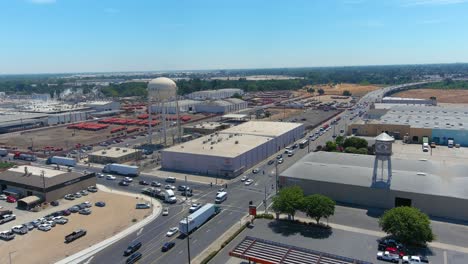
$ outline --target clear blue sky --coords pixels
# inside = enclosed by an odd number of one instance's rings
[[[260,68],[353,65],[438,63],[468,62],[468,0],[462,0],[127,0],[0,0],[0,73],[31,73],[174,70],[237,68]]]

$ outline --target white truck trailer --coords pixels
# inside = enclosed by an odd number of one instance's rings
[[[105,165],[102,171],[102,172],[107,173],[113,173],[126,176],[133,176],[135,177],[139,175],[139,168],[136,166],[125,165],[121,164],[113,163],[114,164],[109,164]]]
[[[76,160],[72,158],[56,156],[51,156],[53,157],[49,157],[46,161],[46,164],[50,165],[51,164],[55,164],[59,165],[72,167],[76,166]]]
[[[220,212],[220,208],[214,204],[208,203],[202,207],[198,210],[187,217],[182,219],[179,223],[179,228],[180,232],[186,235],[190,233],[194,230],[198,228],[215,215]]]

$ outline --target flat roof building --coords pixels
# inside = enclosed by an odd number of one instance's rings
[[[303,124],[280,122],[252,121],[214,133],[161,151],[163,169],[218,176],[229,177],[234,177],[239,175],[246,170],[280,150],[303,136],[304,128]]]
[[[191,125],[187,125],[183,127],[183,130],[184,134],[191,134],[195,133],[205,135],[213,133],[227,128],[231,126],[228,124],[216,122],[203,122],[203,123]]]
[[[309,154],[281,173],[279,179],[281,187],[297,185],[302,187],[306,195],[319,193],[327,196],[341,203],[387,209],[402,205],[408,205],[413,206],[430,215],[440,217],[468,221],[468,212],[464,208],[468,201],[468,191],[465,187],[468,183],[468,177],[466,173],[468,165],[461,163],[448,164],[444,161],[423,159],[399,158],[394,156],[391,160],[391,184],[382,184],[380,177],[374,177],[375,174],[379,174],[381,169],[375,161],[376,156],[343,153],[323,152],[317,152]]]
[[[96,151],[88,155],[88,161],[92,163],[106,164],[113,163],[124,163],[129,161],[133,161],[141,158],[142,154],[142,150],[128,148],[118,147],[112,147],[107,149]]]
[[[43,202],[48,202],[63,198],[66,194],[73,193],[86,189],[87,187],[96,185],[96,178],[94,172],[90,172],[85,174],[81,173],[27,165],[21,165],[9,169],[1,173],[0,174],[0,191],[9,193],[7,192],[18,194],[19,198],[31,196],[35,196],[40,197]]]

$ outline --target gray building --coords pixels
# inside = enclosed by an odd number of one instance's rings
[[[468,202],[468,177],[466,173],[468,165],[464,164],[447,164],[443,161],[428,160],[424,159],[414,160],[393,157],[382,166],[378,167],[380,160],[376,156],[325,152],[318,152],[307,155],[279,176],[279,183],[281,187],[297,185],[302,187],[306,195],[315,194],[323,194],[341,203],[369,207],[389,209],[401,205],[411,205],[432,216],[467,221],[468,217],[466,206]]]
[[[161,151],[163,169],[177,171],[227,177],[234,177],[239,175],[253,166],[277,152],[277,151],[302,137],[304,130],[303,124],[295,123],[251,121],[213,134],[198,138],[193,140]]]

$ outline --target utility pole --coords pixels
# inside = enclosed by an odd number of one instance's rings
[[[265,182],[264,197],[264,201],[265,213],[269,213],[267,211],[267,187]]]
[[[187,175],[185,175],[185,199],[187,202],[188,198],[188,188],[187,179]]]
[[[47,201],[46,196],[46,192],[45,177],[45,171],[43,170],[41,170],[41,175],[43,183],[43,188],[44,202],[46,202]]]
[[[187,238],[187,247],[188,259],[188,263],[191,264],[190,248],[190,244],[189,239],[190,239],[189,228],[189,224],[188,213],[186,216],[187,230],[187,234],[186,232]]]
[[[276,185],[275,183],[276,189],[276,195],[278,192],[278,159],[276,159],[275,166],[275,177]]]

